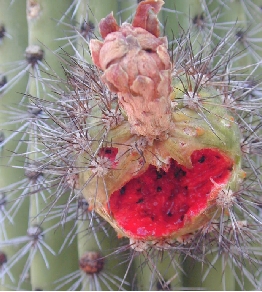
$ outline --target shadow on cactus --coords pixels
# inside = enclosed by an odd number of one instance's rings
[[[31,97],[32,102],[46,117],[45,124],[33,122],[38,129],[37,136],[43,156],[34,165],[38,172],[50,178],[42,189],[49,189],[53,200],[40,212],[46,221],[62,212],[62,224],[72,220],[80,204],[85,210],[81,221],[88,221],[89,232],[95,234],[100,230],[106,237],[125,239],[119,248],[110,250],[107,256],[102,255],[103,247],[97,236],[96,241],[99,251],[88,251],[79,258],[80,269],[56,281],[57,290],[70,283],[70,291],[81,288],[100,290],[99,280],[111,289],[111,283],[119,288],[145,289],[170,290],[174,288],[184,261],[190,258],[196,263],[204,263],[201,280],[204,281],[218,261],[222,260],[221,282],[226,268],[230,268],[239,287],[244,288],[246,281],[259,290],[260,265],[261,219],[261,99],[259,91],[259,81],[254,81],[248,71],[256,74],[257,64],[241,69],[233,66],[235,60],[243,56],[234,44],[234,30],[228,32],[224,38],[201,45],[192,42],[191,32],[181,31],[181,37],[168,42],[167,36],[161,37],[158,16],[164,1],[145,0],[138,4],[132,23],[118,24],[112,13],[100,21],[99,28],[102,40],[92,39],[89,43],[93,64],[86,63],[85,58],[68,56],[63,60],[66,80],[43,79],[44,88],[49,87],[53,90],[52,100],[46,101],[38,97]],[[120,258],[120,254],[124,255],[119,264],[128,263],[123,277],[118,277],[103,266],[112,257]],[[68,202],[60,208],[54,206],[67,189],[71,189]],[[63,244],[70,244],[70,238],[82,231],[78,224],[74,226]],[[142,283],[141,274],[143,270],[149,270],[149,285]],[[0,269],[8,262],[3,252],[1,256]],[[166,274],[170,266],[175,271],[172,276]],[[106,223],[113,227],[115,233],[108,232]],[[59,87],[57,81],[62,81],[68,90]],[[201,19],[194,18],[192,23],[204,19],[203,14]]]

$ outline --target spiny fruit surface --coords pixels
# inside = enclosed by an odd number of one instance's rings
[[[104,71],[103,80],[110,90],[118,94],[118,100],[111,101],[111,109],[120,107],[123,117],[120,123],[115,125],[105,133],[93,117],[101,116],[101,108],[97,105],[92,107],[91,115],[87,122],[90,129],[91,148],[93,155],[81,155],[78,166],[87,169],[79,174],[81,189],[90,206],[114,227],[119,236],[125,236],[135,240],[155,241],[160,242],[166,239],[176,239],[182,236],[193,233],[219,215],[223,204],[219,203],[221,194],[236,192],[244,176],[241,166],[241,134],[232,114],[223,104],[223,93],[208,82],[199,85],[198,74],[195,70],[183,70],[177,73],[175,63],[172,70],[167,66],[165,75],[161,66],[155,77],[146,69],[157,57],[166,61],[167,54],[160,54],[160,50],[148,50],[149,44],[144,48],[135,38],[145,40],[150,33],[154,45],[158,34],[156,14],[160,8],[155,9],[152,3],[164,4],[162,1],[148,1],[140,2],[133,22],[138,28],[131,25],[119,27],[111,14],[101,22],[100,31],[106,42],[94,41],[91,46],[92,56],[95,64]],[[131,72],[127,69],[135,62],[129,55],[135,47],[130,45],[129,30],[133,43],[142,53],[137,57],[153,53],[152,59],[139,59],[146,75],[141,76],[142,71]],[[162,84],[155,90],[147,92],[147,85],[142,92],[134,91],[133,82],[138,79],[154,78]],[[103,50],[108,43],[113,44],[113,56],[105,66],[100,63],[105,61],[101,56],[110,54],[110,50]],[[157,128],[155,121],[160,121],[163,116],[169,126],[148,131],[151,126]],[[127,82],[115,77],[124,69]],[[129,106],[123,105],[123,96],[125,101],[136,104],[130,112]],[[165,100],[165,110],[159,106],[159,100]],[[145,122],[137,123],[132,120],[134,111],[137,119]],[[148,113],[147,102],[152,104],[152,112]],[[139,28],[139,36],[133,33]],[[91,161],[90,166],[86,168],[87,161]],[[150,117],[147,121],[143,120],[144,116]],[[121,39],[121,46],[115,46],[115,41],[118,45]],[[111,27],[105,26],[107,22]]]

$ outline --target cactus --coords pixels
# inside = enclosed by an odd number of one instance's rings
[[[256,1],[197,1],[147,0],[143,1],[123,0],[102,1],[84,0],[57,0],[55,6],[52,0],[2,0],[0,12],[0,155],[1,159],[0,198],[0,290],[166,290],[200,288],[215,290],[261,289],[261,180],[261,75],[260,24],[262,2]]]

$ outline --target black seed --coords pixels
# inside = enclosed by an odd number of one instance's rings
[[[233,170],[233,166],[230,166],[227,170],[231,172]]]
[[[184,220],[184,216],[186,215],[182,215],[180,218],[181,222],[182,221]]]
[[[173,214],[169,211],[168,211],[167,215],[168,217],[172,217]]]
[[[112,150],[110,148],[106,148],[105,151],[106,154],[111,154],[112,152]]]
[[[125,187],[122,187],[120,190],[120,194],[123,195],[125,192]]]
[[[202,155],[202,157],[197,161],[200,163],[201,163],[205,162],[205,158],[206,159],[204,155]]]
[[[145,199],[141,198],[136,202],[138,204],[143,202],[144,200]]]
[[[159,185],[157,188],[157,192],[161,192],[162,190],[162,189]]]
[[[145,49],[146,52],[151,53],[153,52],[153,50],[148,48],[149,49]]]
[[[186,174],[186,172],[184,171],[180,168],[176,170],[174,174],[175,178],[179,178],[185,176]]]
[[[157,179],[161,179],[163,175],[162,174],[161,172],[157,171],[156,170],[157,178]]]

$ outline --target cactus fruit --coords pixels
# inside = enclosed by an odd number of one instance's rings
[[[153,241],[155,244],[175,240],[193,233],[219,215],[222,206],[221,197],[236,192],[243,177],[241,165],[240,131],[230,111],[223,107],[223,97],[216,88],[209,85],[210,81],[204,82],[200,88],[196,72],[185,72],[183,76],[173,74],[177,64],[173,64],[171,81],[171,60],[168,53],[166,38],[160,38],[157,16],[163,2],[147,0],[139,4],[132,24],[123,24],[120,28],[111,14],[100,22],[100,32],[105,41],[91,40],[90,45],[93,60],[96,66],[104,71],[101,79],[108,87],[110,91],[117,93],[119,106],[128,120],[108,131],[103,140],[110,142],[110,147],[100,149],[93,169],[80,174],[80,186],[91,180],[82,190],[90,205],[115,228],[119,236],[125,236],[133,240]],[[127,145],[134,145],[128,152]],[[89,179],[96,174],[97,179]],[[96,137],[90,134],[93,141]],[[198,117],[204,115],[204,120]]]

